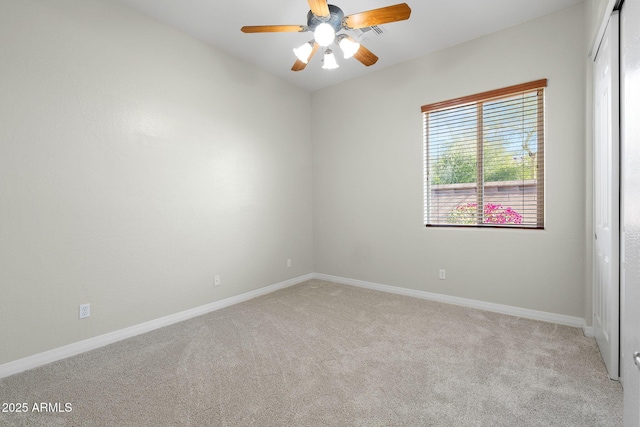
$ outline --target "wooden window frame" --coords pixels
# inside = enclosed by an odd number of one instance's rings
[[[483,217],[484,199],[484,193],[483,188],[484,184],[483,133],[484,129],[483,116],[483,107],[484,103],[514,96],[523,93],[537,91],[537,151],[543,154],[536,157],[536,168],[538,172],[536,176],[537,204],[536,225],[508,225],[486,224],[481,223],[468,225],[454,224],[431,224],[426,220],[429,214],[425,213],[425,227],[461,227],[494,228],[539,229],[544,229],[545,220],[544,215],[545,206],[544,199],[545,192],[544,169],[545,152],[544,147],[545,142],[544,129],[544,90],[547,86],[547,79],[540,79],[530,82],[435,103],[422,106],[421,111],[425,120],[425,139],[423,143],[425,152],[425,173],[428,173],[429,161],[429,149],[428,145],[429,127],[426,121],[429,113],[472,104],[477,104],[477,141],[476,158],[477,216],[481,222]],[[425,177],[425,210],[430,209],[430,196],[427,189],[429,178]]]

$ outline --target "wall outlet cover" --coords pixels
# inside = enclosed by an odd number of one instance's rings
[[[82,319],[90,317],[90,304],[88,303],[84,304],[81,304],[79,307],[79,318]]]

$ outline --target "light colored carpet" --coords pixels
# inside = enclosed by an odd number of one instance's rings
[[[0,402],[56,402],[73,404],[71,413],[0,414],[0,425],[147,426],[170,425],[237,426],[611,426],[621,425],[622,391],[619,383],[609,380],[593,339],[584,337],[580,329],[524,319],[314,280],[33,370],[0,380]]]

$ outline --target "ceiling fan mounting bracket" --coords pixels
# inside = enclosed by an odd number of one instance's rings
[[[327,23],[332,26],[336,33],[343,28],[344,12],[338,7],[334,5],[327,5],[331,14],[327,17],[321,17],[317,16],[311,11],[308,12],[307,19],[307,26],[308,30],[313,32],[317,26],[323,23]]]

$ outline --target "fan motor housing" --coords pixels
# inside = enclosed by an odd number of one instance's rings
[[[338,7],[334,5],[328,5],[330,16],[326,18],[319,17],[315,15],[310,11],[308,12],[307,21],[307,26],[312,33],[318,25],[322,23],[327,23],[333,27],[336,33],[342,29],[342,22],[344,18],[344,12]]]

